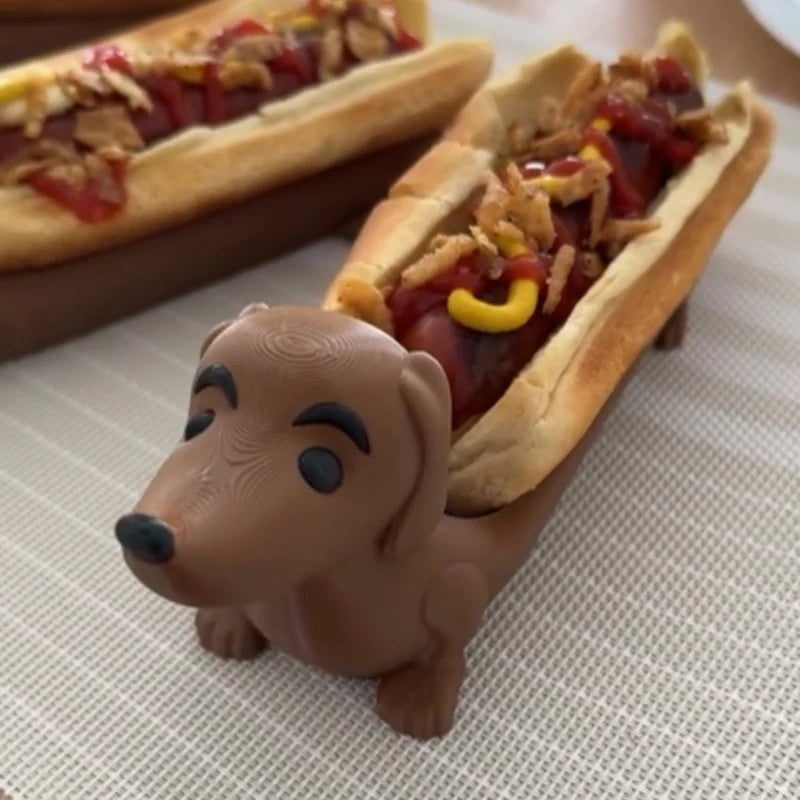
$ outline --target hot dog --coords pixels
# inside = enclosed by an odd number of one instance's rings
[[[342,270],[325,297],[323,306],[361,317],[387,330],[409,349],[427,351],[439,360],[448,375],[453,403],[453,445],[450,457],[450,509],[455,513],[480,513],[506,504],[538,485],[580,440],[630,366],[686,298],[729,220],[750,192],[768,161],[772,138],[772,121],[747,82],[738,85],[713,107],[704,100],[705,59],[687,27],[674,21],[661,28],[656,46],[646,54],[626,53],[606,68],[567,44],[531,61],[477,93],[435,147],[405,174],[367,220]]]
[[[161,230],[380,148],[403,142],[443,125],[486,77],[492,61],[491,47],[479,39],[428,44],[424,6],[415,0],[311,0],[300,6],[269,0],[221,0],[149,25],[93,47],[28,63],[0,73],[0,271],[46,266]]]

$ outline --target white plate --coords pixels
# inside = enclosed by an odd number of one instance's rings
[[[766,30],[778,41],[797,55],[800,55],[800,0],[741,0],[761,26]]]

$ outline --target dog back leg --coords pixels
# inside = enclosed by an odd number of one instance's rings
[[[431,634],[431,647],[417,661],[381,678],[378,687],[376,709],[382,719],[400,732],[423,740],[447,733],[452,726],[465,669],[464,650],[478,629],[489,600],[489,589],[481,572],[472,564],[462,563],[445,568],[432,582],[425,596],[422,612],[424,621]]]

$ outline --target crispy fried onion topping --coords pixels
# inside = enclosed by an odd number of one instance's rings
[[[630,241],[655,231],[661,225],[657,219],[616,219],[611,216],[611,164],[594,148],[584,146],[583,128],[590,123],[605,131],[602,120],[593,120],[594,107],[603,93],[612,90],[636,103],[649,95],[659,81],[653,61],[634,53],[624,53],[605,71],[599,62],[589,62],[575,73],[571,86],[560,101],[548,96],[540,98],[525,123],[515,122],[508,128],[508,147],[512,161],[505,169],[486,172],[482,194],[474,210],[474,222],[465,234],[435,238],[428,251],[402,274],[402,285],[409,288],[419,286],[452,267],[462,256],[478,253],[478,267],[491,276],[497,276],[508,258],[527,253],[553,253],[559,228],[553,210],[588,200],[589,221],[587,238],[573,246],[562,244],[554,254],[544,311],[551,314],[560,303],[571,270],[575,267],[592,280],[602,275],[609,258],[614,258]],[[674,127],[698,145],[717,144],[727,141],[726,130],[711,108],[675,114]],[[527,159],[548,163],[571,155],[584,160],[572,174],[553,175],[544,173],[527,178],[517,165]]]
[[[130,155],[115,146],[98,148],[97,152],[82,153],[71,143],[65,143],[44,138],[25,145],[14,158],[4,163],[0,169],[0,185],[8,187],[22,183],[36,173],[44,172],[53,177],[64,181],[74,188],[83,188],[91,178],[99,197],[114,203],[120,200],[118,183],[115,179],[110,165],[112,161],[126,160]]]
[[[269,89],[273,83],[271,72],[265,64],[257,61],[246,61],[230,59],[226,59],[219,71],[219,78],[221,83],[225,88],[250,87]]]
[[[63,70],[45,80],[32,76],[26,80],[22,97],[24,104],[23,130],[27,139],[41,137],[46,119],[53,113],[53,97],[57,96],[81,108],[95,107],[99,100],[116,97],[125,101],[131,110],[153,111],[153,101],[145,87],[137,80],[151,76],[172,75],[192,83],[200,83],[207,65],[220,55],[209,52],[208,33],[196,28],[187,28],[160,46],[135,49],[130,55],[131,75],[105,64],[92,68],[77,66]],[[346,52],[358,61],[376,60],[388,54],[401,32],[394,11],[380,3],[356,4],[352,13],[348,12],[348,4],[339,0],[320,0],[320,5],[332,15],[320,23],[319,62],[320,79],[327,80],[340,73],[345,63]],[[280,34],[279,30],[236,37],[225,49],[225,57],[220,66],[220,81],[225,88],[248,87],[272,88],[273,78],[267,63],[286,47],[297,44],[291,22],[298,15],[293,12],[287,19],[288,28]],[[59,91],[54,94],[49,91],[53,82]]]
[[[336,300],[343,312],[377,327],[389,334],[393,334],[393,326],[390,312],[379,289],[363,280],[355,277],[344,277],[339,281],[336,291]]]
[[[558,306],[571,271],[575,262],[576,252],[574,247],[567,245],[562,245],[557,252],[551,269],[551,273],[548,282],[547,296],[543,308],[544,314],[552,314]]]
[[[341,70],[344,63],[344,41],[340,28],[331,26],[323,34],[320,41],[319,62],[319,77],[324,81],[335,77]]]
[[[694,142],[701,145],[710,144],[726,144],[728,140],[727,132],[721,122],[715,117],[710,109],[704,108],[679,114],[676,118],[676,126]]]
[[[116,146],[127,152],[135,152],[144,148],[145,144],[142,138],[126,110],[123,106],[114,104],[94,109],[81,110],[77,113],[74,137],[76,141],[95,150]]]
[[[379,58],[387,54],[389,50],[389,41],[383,30],[377,27],[373,27],[363,20],[354,17],[347,20],[345,24],[345,41],[348,48],[355,58],[361,61],[367,61]]]
[[[31,175],[41,171],[74,163],[79,160],[79,155],[75,147],[71,144],[48,139],[40,139],[25,145],[12,159],[4,162],[0,168],[0,185],[7,186],[12,186],[22,182]]]
[[[48,111],[47,85],[43,82],[38,80],[32,80],[26,88],[25,97],[26,110],[23,131],[26,138],[35,139],[41,136]]]
[[[413,264],[404,270],[401,277],[402,286],[409,289],[420,287],[451,268],[460,258],[474,252],[479,248],[476,242],[471,236],[464,234],[450,236],[438,235],[431,241],[429,251]]]

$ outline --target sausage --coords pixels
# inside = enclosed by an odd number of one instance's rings
[[[445,308],[439,308],[422,317],[409,328],[401,342],[408,350],[423,350],[433,356],[442,366],[450,383],[452,402],[453,428],[457,429],[474,415],[482,413],[490,408],[528,361],[531,353],[543,346],[555,327],[555,319],[538,313],[523,327],[509,334],[487,336],[461,326],[451,318]]]
[[[577,258],[566,280],[557,306],[551,314],[543,314],[542,303],[526,324],[511,333],[486,333],[469,329],[452,319],[447,309],[447,294],[437,294],[428,284],[411,291],[399,287],[389,299],[397,338],[409,349],[426,351],[441,363],[451,384],[454,430],[473,416],[484,413],[498,401],[516,376],[567,318],[598,276],[589,277],[582,268],[582,259]],[[697,147],[674,130],[670,105],[681,112],[703,107],[705,101],[697,88],[689,84],[686,74],[674,68],[674,62],[659,63],[660,84],[639,106],[622,96],[610,94],[599,101],[597,114],[614,122],[612,130],[587,129],[584,142],[595,147],[612,166],[610,178],[612,212],[617,217],[639,217],[660,192],[673,172],[694,156]],[[551,210],[556,236],[554,252],[563,245],[571,245],[579,251],[589,237],[591,200],[583,200],[563,207],[553,200]],[[574,173],[572,156],[549,165],[533,163],[526,166],[531,178],[545,170],[551,174]],[[506,288],[490,284],[474,294],[490,302],[504,302]],[[448,272],[440,279],[447,283]]]

